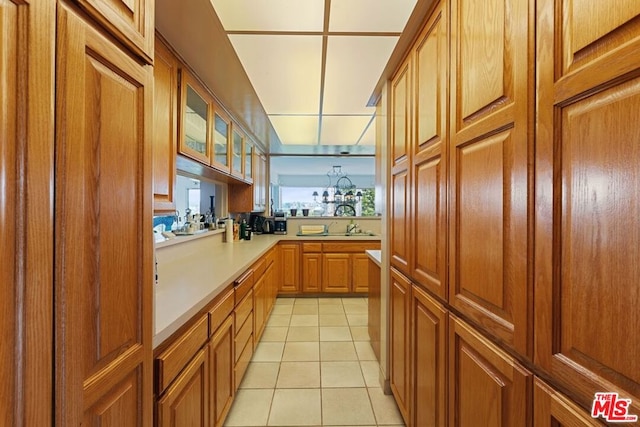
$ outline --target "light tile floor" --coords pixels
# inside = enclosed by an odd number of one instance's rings
[[[367,327],[367,298],[341,298],[278,298],[256,351],[243,380],[225,424],[230,427],[273,426],[405,426],[392,396],[384,395],[378,380],[379,366],[369,342]]]

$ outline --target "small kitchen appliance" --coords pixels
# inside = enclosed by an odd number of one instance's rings
[[[285,214],[284,212],[276,212],[274,218],[274,234],[284,235],[287,234],[287,224]]]

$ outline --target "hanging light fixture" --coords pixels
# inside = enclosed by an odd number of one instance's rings
[[[336,204],[334,212],[334,216],[351,215],[355,216],[355,204],[361,200],[363,194],[359,190],[355,193],[356,187],[349,178],[347,174],[343,173],[340,165],[334,165],[331,170],[326,173],[329,180],[328,185],[323,192],[321,202],[324,204]],[[318,192],[314,191],[312,195],[317,203]]]

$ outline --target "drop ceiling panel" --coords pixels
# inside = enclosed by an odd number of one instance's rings
[[[220,19],[226,31],[322,31],[323,27],[324,5],[324,0],[306,0],[302,1],[280,0],[211,0]]]
[[[248,76],[268,114],[318,114],[319,110],[320,95],[322,36],[288,35],[233,35],[229,37]]]
[[[366,105],[399,37],[372,36],[368,37],[354,36],[330,36],[328,39],[323,106],[323,114],[371,114],[375,113],[375,107],[367,107]]]
[[[320,143],[324,145],[355,145],[358,141],[365,130],[368,124],[371,120],[371,116],[323,116],[322,121],[321,138]]]
[[[274,128],[280,139],[282,144],[287,145],[317,145],[318,137],[319,116],[269,116]]]
[[[409,17],[416,3],[416,0],[331,0],[331,7],[329,29],[331,31],[350,32],[401,32],[404,28]]]

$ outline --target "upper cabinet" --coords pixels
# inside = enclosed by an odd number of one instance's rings
[[[253,143],[248,140],[250,139],[246,138],[244,140],[244,177],[246,181],[251,182],[253,181],[253,154],[254,150]]]
[[[211,160],[211,165],[224,172],[229,172],[229,149],[231,133],[231,119],[216,105],[214,109],[212,134],[213,144],[213,154]]]
[[[175,211],[175,201],[174,196],[176,173],[176,156],[178,133],[178,70],[179,64],[177,59],[158,38],[155,45],[154,80],[154,105],[153,112],[154,116],[153,135],[153,176],[154,212],[165,211]]]
[[[231,159],[230,163],[232,175],[236,176],[243,177],[243,169],[245,160],[243,156],[244,151],[244,136],[235,125],[233,127],[231,145],[230,155]]]
[[[211,120],[211,106],[212,99],[207,90],[187,71],[182,69],[181,100],[181,120],[179,146],[179,152],[196,160],[209,164],[211,150],[210,135],[208,131]]]
[[[75,0],[75,2],[130,49],[150,63],[152,62],[154,51],[154,28],[155,6],[154,0]]]

